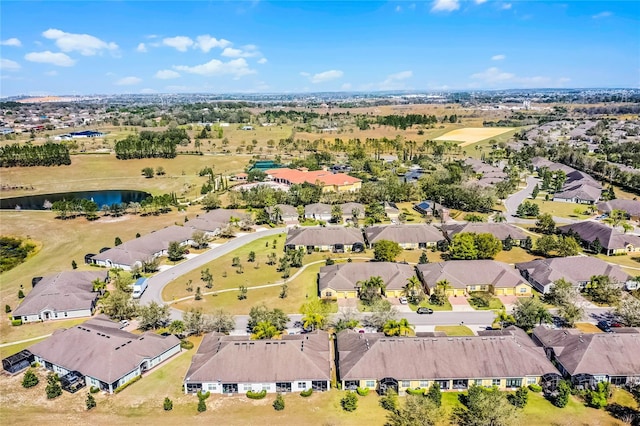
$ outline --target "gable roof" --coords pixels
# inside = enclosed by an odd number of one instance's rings
[[[77,371],[84,375],[98,379],[106,383],[113,383],[135,369],[145,360],[154,358],[180,344],[179,339],[172,335],[164,337],[152,332],[148,332],[138,335],[119,329],[119,324],[112,321],[104,315],[100,315],[72,328],[58,330],[51,336],[45,340],[32,345],[29,349],[33,354],[70,371]]]
[[[285,246],[292,245],[301,246],[327,246],[339,244],[351,245],[357,243],[364,244],[364,239],[361,230],[356,228],[349,228],[341,226],[335,226],[333,227],[304,227],[289,229],[285,243]]]
[[[518,270],[527,272],[529,277],[544,286],[563,278],[576,286],[581,282],[589,281],[592,276],[603,275],[607,275],[613,280],[620,282],[625,282],[631,277],[617,266],[609,264],[602,260],[597,258],[584,256],[572,256],[572,257],[540,259],[528,262],[518,263],[514,265]]]
[[[380,333],[357,333],[351,330],[345,330],[337,334],[337,345],[340,380],[379,379],[390,377],[400,380],[435,379],[500,378],[534,376],[539,376],[550,373],[558,374],[557,370],[547,359],[542,348],[536,347],[528,336],[523,332],[514,331],[511,336],[485,337],[478,336],[468,337],[397,337],[389,338]]]
[[[334,185],[339,186],[361,182],[361,180],[343,173],[333,173],[329,171],[322,170],[312,171],[303,171],[295,169],[283,168],[276,169],[269,169],[264,172],[275,179],[280,179],[288,181],[291,184],[301,184],[306,182],[311,184]]]
[[[359,211],[358,216],[360,218],[364,217],[365,213],[365,207],[363,204],[352,202],[347,202],[349,203],[344,203],[340,205],[340,207],[342,211],[343,216],[347,216],[352,217],[353,215],[353,210],[356,209]]]
[[[224,209],[214,209],[191,220],[185,223],[185,226],[193,229],[210,232],[214,232],[227,226],[231,218],[234,217],[240,219],[244,213],[238,210]]]
[[[446,225],[442,225],[443,232],[445,232],[450,238],[459,233],[477,233],[475,234],[487,233],[491,234],[500,240],[504,240],[509,236],[515,240],[523,240],[527,237],[521,229],[512,225],[504,223],[479,223],[469,222],[469,223]]]
[[[365,235],[368,243],[372,244],[379,240],[386,240],[393,241],[400,244],[437,242],[443,240],[444,238],[440,230],[433,226],[425,224],[418,224],[414,225],[398,225],[376,226],[369,226],[364,229]]]
[[[93,290],[93,282],[96,278],[105,281],[108,275],[108,271],[103,270],[99,271],[68,271],[44,277],[27,295],[20,305],[13,311],[12,316],[36,315],[45,310],[50,310],[54,312],[60,312],[91,309],[98,296]]]
[[[422,278],[424,283],[431,288],[438,282],[442,280],[447,280],[453,288],[465,289],[468,285],[491,285],[497,288],[513,288],[520,284],[528,284],[520,274],[512,267],[505,263],[491,260],[455,260],[442,262],[425,264],[419,264],[416,268]]]
[[[314,203],[305,206],[305,214],[309,215],[318,214],[325,214],[330,215],[332,209],[331,205],[322,203]]]
[[[602,223],[588,220],[557,227],[558,231],[565,234],[571,231],[579,235],[582,240],[591,243],[598,239],[602,247],[610,250],[617,249],[623,249],[628,245],[632,245],[636,247],[640,247],[640,237],[628,234],[624,234]]]
[[[228,336],[216,333],[207,334],[193,358],[185,379],[186,383],[220,382],[227,383],[265,383],[301,380],[330,380],[331,376],[330,344],[328,334],[322,330],[302,335],[284,335],[281,340],[252,340],[243,336]]]
[[[565,199],[577,199],[595,202],[599,200],[602,192],[601,188],[591,185],[590,182],[584,183],[586,182],[577,181],[576,183],[563,186],[562,190],[554,194],[552,198]]]
[[[640,216],[640,200],[633,200],[616,199],[605,202],[599,203],[597,206],[600,211],[606,212],[610,212],[613,210],[622,210],[631,216]]]
[[[275,207],[279,207],[281,211],[283,217],[293,217],[298,218],[298,212],[296,207],[290,205],[284,204],[277,204],[274,206],[268,207],[265,209],[269,214],[273,214],[273,211]]]
[[[355,286],[358,281],[363,281],[375,276],[380,276],[389,290],[401,290],[407,283],[409,278],[415,276],[415,271],[413,266],[406,264],[390,262],[353,262],[355,263],[336,264],[320,268],[319,275],[319,289],[322,290],[328,288],[335,290],[354,290]]]
[[[640,375],[640,350],[640,333],[605,333],[583,334],[566,330],[553,330],[543,326],[538,326],[533,331],[534,335],[542,344],[546,348],[553,348],[555,356],[570,375],[584,374],[595,375],[623,376],[634,375]]]

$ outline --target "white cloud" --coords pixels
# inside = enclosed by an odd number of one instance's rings
[[[482,4],[486,2],[488,0],[474,0],[476,4]]]
[[[344,75],[343,71],[337,70],[327,70],[329,71],[322,72],[312,75],[306,72],[301,72],[300,75],[309,79],[310,82],[315,84],[322,83],[340,78]]]
[[[208,35],[201,35],[197,37],[197,42],[195,46],[200,49],[207,54],[212,48],[224,48],[230,46],[231,42],[227,40],[223,39],[217,39]]]
[[[164,45],[175,48],[177,50],[182,52],[186,52],[188,48],[194,45],[194,43],[192,39],[188,37],[184,36],[175,36],[177,37],[165,38],[161,41]]]
[[[479,73],[472,74],[471,77],[472,79],[481,81],[487,83],[491,85],[501,82],[509,81],[515,79],[515,74],[503,72],[496,67],[491,67],[484,71]]]
[[[128,76],[122,78],[118,80],[113,84],[121,86],[130,85],[134,85],[138,84],[142,82],[142,79],[139,78],[134,76]]]
[[[236,79],[249,74],[256,74],[255,70],[250,69],[245,59],[239,58],[228,62],[224,62],[216,59],[214,59],[204,64],[193,66],[187,66],[185,65],[177,66],[172,67],[179,71],[206,76],[232,75]]]
[[[9,39],[1,41],[0,40],[0,45],[7,46],[17,47],[21,47],[22,45],[21,41],[19,39],[15,38],[9,38]]]
[[[52,71],[48,71],[44,73],[45,75],[50,76],[57,76],[58,74],[59,73],[55,70],[50,70]]]
[[[414,73],[408,69],[408,71],[404,71],[389,75],[384,81],[379,84],[379,88],[382,90],[386,90],[399,89],[405,86],[402,81],[412,77]]]
[[[342,90],[350,90],[352,87],[351,83],[344,83],[341,87]]]
[[[171,70],[160,70],[155,74],[155,78],[162,79],[174,79],[180,77],[180,75],[178,72]]]
[[[259,64],[265,64],[269,61],[267,59],[263,57],[264,58],[260,58],[257,62]]]
[[[505,3],[501,5],[501,9],[506,10],[508,10],[512,8],[512,4],[510,3]]]
[[[25,59],[32,62],[54,64],[52,65],[67,67],[73,66],[75,64],[75,60],[71,59],[68,55],[58,52],[59,53],[54,53],[50,51],[44,51],[42,52],[32,52],[25,55]]]
[[[592,16],[593,19],[600,19],[609,17],[613,15],[611,12],[607,11],[604,11]]]
[[[449,12],[457,10],[460,8],[459,0],[434,0],[432,6],[431,11],[436,12],[442,11]]]
[[[498,54],[491,57],[491,60],[496,61],[500,61],[506,59],[506,55],[502,54]]]
[[[147,52],[147,48],[145,44],[146,43],[139,43],[136,49],[137,52]]]
[[[145,94],[150,94],[157,93],[157,91],[153,89],[149,88],[144,88],[140,90],[140,93]]]
[[[244,58],[260,56],[262,54],[258,51],[257,51],[255,46],[251,45],[245,46],[245,50],[228,47],[224,49],[221,55],[225,57],[236,58]]]
[[[0,70],[7,71],[15,71],[20,69],[21,68],[20,64],[14,61],[7,59],[2,58],[4,59],[0,59]]]
[[[64,52],[78,51],[81,54],[85,56],[92,56],[104,50],[115,51],[118,49],[118,44],[111,42],[108,43],[96,37],[86,34],[79,34],[67,33],[57,29],[50,29],[42,33],[45,38],[55,40],[56,45]]]

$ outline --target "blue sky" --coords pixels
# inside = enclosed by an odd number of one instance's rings
[[[407,90],[449,90],[559,87],[640,87],[640,1],[574,1],[452,0],[373,2],[214,1],[178,2],[122,1],[100,2],[19,1],[3,0],[0,9],[0,96],[12,95],[212,92],[210,93]]]

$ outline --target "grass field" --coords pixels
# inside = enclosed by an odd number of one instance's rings
[[[473,128],[468,127],[453,130],[435,138],[436,141],[451,141],[460,142],[459,146],[463,147],[506,133],[514,129],[513,128],[499,127]]]
[[[466,326],[436,326],[434,331],[440,331],[446,333],[446,335],[454,337],[459,336],[472,336],[474,335],[473,331]]]
[[[535,256],[528,252],[524,249],[519,247],[513,247],[510,251],[506,251],[502,250],[495,256],[494,260],[511,264],[517,263],[526,262],[539,258],[539,256]]]
[[[588,208],[582,204],[551,201],[546,201],[539,199],[534,200],[528,200],[539,205],[541,214],[548,213],[554,216],[575,219],[587,219],[592,215],[578,214],[573,210],[580,209],[583,213]]]
[[[452,307],[449,301],[447,300],[445,304],[441,306],[439,305],[435,305],[428,302],[428,299],[425,299],[418,305],[409,304],[409,306],[413,311],[417,310],[418,307],[426,307],[434,310],[435,311],[451,311]]]
[[[45,339],[46,338],[41,338],[43,339],[39,339],[23,343],[18,343],[18,344],[0,347],[0,359],[3,359],[9,356],[17,353],[24,349],[25,349],[36,343]]]

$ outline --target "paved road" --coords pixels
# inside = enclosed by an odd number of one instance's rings
[[[529,176],[525,179],[527,184],[525,188],[517,192],[510,195],[505,199],[504,203],[506,210],[505,216],[508,222],[513,223],[535,223],[535,220],[527,219],[522,219],[515,216],[518,207],[523,201],[531,196],[534,187],[539,181],[535,176]]]
[[[154,300],[158,303],[163,303],[162,294],[162,290],[169,282],[222,256],[255,240],[263,237],[276,235],[287,231],[283,228],[277,228],[262,230],[257,232],[239,236],[217,247],[211,249],[200,255],[182,262],[169,269],[157,273],[148,280],[148,287],[140,299],[140,304],[147,304]],[[182,311],[171,309],[171,315],[172,319],[182,319]]]

